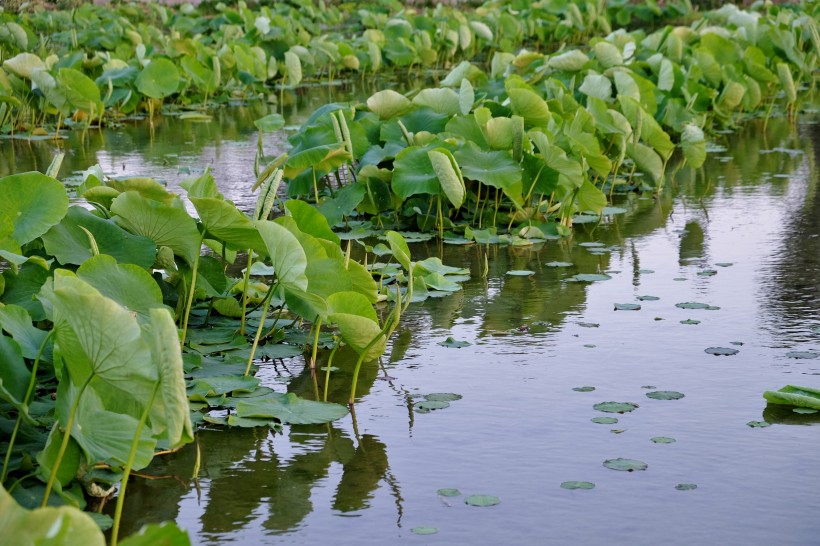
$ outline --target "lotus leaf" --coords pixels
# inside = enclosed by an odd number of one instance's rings
[[[452,488],[443,488],[437,490],[437,494],[441,496],[448,497],[456,497],[461,495],[461,493],[458,489]]]
[[[621,458],[617,458],[615,459],[611,459],[604,461],[603,465],[607,468],[615,470],[632,472],[645,470],[648,466],[647,464],[641,461],[637,460]]]
[[[40,544],[48,544],[52,546],[67,546],[77,544],[83,544],[89,546],[105,546],[106,539],[91,516],[72,506],[50,507],[28,510],[18,505],[9,493],[0,484],[0,511],[4,536],[4,540],[19,546],[34,546]]]
[[[162,58],[158,58],[153,60],[141,71],[136,80],[136,84],[139,91],[144,95],[154,99],[163,99],[177,92],[180,80],[178,69],[172,61]]]
[[[38,172],[28,172],[0,178],[0,195],[4,196],[0,203],[0,226],[6,225],[13,226],[13,231],[7,236],[0,227],[0,249],[4,244],[3,238],[10,236],[19,247],[28,243],[47,232],[50,228],[60,222],[68,210],[68,199],[64,186],[56,180]]]
[[[137,532],[118,542],[119,546],[190,546],[190,540],[187,532],[181,529],[171,521],[158,524],[149,524],[145,525]]]
[[[675,489],[681,491],[686,491],[693,490],[697,489],[698,485],[691,483],[680,483],[675,486]]]
[[[339,404],[304,400],[292,393],[283,394],[279,393],[273,393],[268,395],[237,403],[237,416],[243,418],[266,419],[276,419],[285,424],[320,424],[335,421],[347,415],[348,411],[346,407]]]
[[[767,391],[762,395],[769,403],[795,406],[801,408],[808,408],[820,410],[820,389],[801,386],[788,385],[776,391]]]
[[[611,413],[627,413],[633,411],[639,407],[638,405],[630,402],[605,402],[596,404],[592,407],[599,411]]]
[[[596,417],[591,419],[592,422],[598,424],[614,424],[618,423],[618,419],[613,417]]]
[[[560,486],[565,489],[574,490],[578,489],[589,490],[595,488],[595,484],[591,482],[583,481],[566,481],[562,482]]]
[[[674,391],[654,391],[646,393],[646,396],[651,399],[660,400],[677,400],[683,398],[686,396],[682,393]]]
[[[411,532],[418,535],[432,535],[438,533],[438,529],[434,527],[424,526],[419,526],[411,528]]]
[[[485,507],[497,505],[501,502],[499,498],[495,496],[479,494],[480,495],[472,495],[465,497],[465,503],[472,506]]]
[[[706,349],[705,348],[704,352],[717,356],[729,356],[737,354],[739,350],[731,348],[717,347],[710,347]]]
[[[661,444],[669,444],[674,443],[677,441],[673,438],[667,437],[655,437],[651,438],[652,443]]]
[[[342,338],[349,345],[359,354],[364,354],[367,361],[377,358],[384,352],[386,345],[386,340],[382,334],[378,319],[370,301],[362,295],[356,292],[345,291],[332,294],[327,298],[328,310],[328,319],[339,327]],[[372,341],[378,340],[368,348]]]

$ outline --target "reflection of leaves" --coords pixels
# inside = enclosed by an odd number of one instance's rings
[[[354,455],[344,466],[342,479],[337,489],[332,508],[345,512],[355,511],[368,507],[368,501],[379,482],[384,478],[388,468],[386,446],[373,435],[363,435]]]

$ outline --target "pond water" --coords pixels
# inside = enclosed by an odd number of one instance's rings
[[[470,268],[472,277],[458,294],[410,306],[379,370],[375,364],[362,372],[356,414],[326,426],[291,426],[278,433],[265,429],[199,431],[200,479],[191,480],[197,454],[194,445],[159,459],[130,484],[121,535],[136,531],[143,523],[174,519],[190,532],[195,544],[312,544],[330,539],[336,544],[816,544],[820,535],[820,466],[816,462],[820,416],[768,409],[761,393],[790,384],[820,387],[820,359],[790,357],[820,355],[820,125],[804,119],[793,130],[785,120],[772,120],[766,131],[757,123],[720,137],[702,170],[680,169],[659,199],[632,194],[615,203],[628,212],[575,227],[573,238],[526,247],[413,244],[414,259],[437,255],[450,265]],[[111,157],[102,168],[163,177],[210,162],[223,191],[240,203],[246,197],[256,137],[248,123],[263,113],[248,107],[245,120],[206,125],[167,124],[156,131],[173,135],[152,151],[142,127],[107,133],[92,162]],[[268,386],[312,399],[325,378],[312,379],[301,357],[262,365],[258,376]],[[330,399],[342,402],[349,388],[350,355],[336,356]],[[415,404],[432,392],[461,395],[445,409],[421,412]],[[648,464],[645,471],[624,472],[603,467],[604,460],[631,458]],[[600,412],[593,405],[608,401],[636,403],[639,408],[624,414]],[[465,498],[477,494],[497,496],[501,504],[487,507],[467,506]],[[589,283],[567,281],[576,273],[606,273],[611,279]],[[677,400],[650,400],[652,391],[678,391],[686,396]],[[593,481],[592,490],[561,488],[563,481]],[[730,357],[706,353],[710,346],[739,350]],[[440,346],[449,337],[471,344],[460,349]],[[676,303],[707,303],[711,309],[683,309]],[[618,303],[640,304],[640,311],[613,310]],[[618,418],[612,425],[592,422],[597,416]],[[531,270],[532,276],[507,276],[509,270]],[[765,420],[774,425],[755,429],[746,423]],[[434,527],[438,533],[420,536],[421,527]],[[162,165],[162,158],[180,158],[174,165]],[[697,484],[694,490],[675,489],[680,484]],[[573,264],[565,268],[546,265],[557,261]],[[79,159],[68,170],[86,168]]]

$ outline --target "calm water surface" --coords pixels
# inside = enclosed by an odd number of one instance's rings
[[[472,278],[458,294],[410,306],[379,369],[364,370],[356,413],[328,426],[287,426],[282,434],[262,429],[198,432],[202,473],[194,483],[195,448],[161,458],[128,488],[123,535],[146,523],[176,518],[198,544],[470,544],[754,544],[811,545],[820,542],[820,467],[817,463],[820,417],[767,409],[761,393],[790,384],[820,387],[820,359],[789,359],[789,351],[819,352],[820,308],[820,126],[803,120],[795,131],[775,119],[765,134],[757,124],[715,141],[727,150],[714,152],[701,170],[680,169],[659,200],[632,194],[618,204],[628,211],[598,224],[577,225],[573,238],[529,247],[414,245],[414,259],[437,254],[448,264],[471,268]],[[92,158],[109,171],[159,176],[169,181],[209,162],[223,191],[238,202],[246,200],[256,136],[248,124],[261,113],[249,106],[244,117],[203,126],[167,123],[156,131],[175,135],[156,148],[145,147],[145,132],[137,127],[107,134]],[[267,386],[313,399],[316,387],[300,358],[262,366],[259,375]],[[592,423],[594,404],[605,401],[634,402],[641,406],[612,425]],[[420,414],[412,408],[421,395],[438,392],[463,395],[446,409]],[[353,360],[349,356],[331,382],[331,397],[344,401]],[[604,459],[636,458],[649,464],[644,472],[618,472],[602,467]],[[467,506],[465,495],[495,494],[502,504],[485,508]],[[586,284],[566,281],[574,273],[607,272],[612,280]],[[647,399],[648,388],[684,392],[682,400],[662,401]],[[594,490],[565,490],[559,484],[570,479],[595,482]],[[735,356],[713,356],[703,351],[710,346],[740,349]],[[674,304],[693,301],[711,304],[717,310],[686,310]],[[472,345],[452,350],[437,344],[449,336]],[[418,526],[435,526],[439,533],[421,537],[410,530]],[[640,311],[614,311],[614,303],[641,303]],[[608,251],[597,254],[583,242],[602,242]],[[440,488],[458,488],[462,496],[440,497]],[[507,276],[512,268],[534,271],[530,277]],[[775,425],[753,429],[745,423],[765,419]],[[654,444],[651,437],[674,437],[675,444]],[[572,268],[547,267],[550,261],[572,261]],[[697,483],[696,491],[675,490],[679,483]],[[273,150],[285,137],[275,134],[266,145]],[[68,170],[86,168],[78,157]],[[579,386],[594,386],[594,392],[573,391]],[[648,294],[659,300],[637,301]],[[490,271],[482,276],[486,256]]]

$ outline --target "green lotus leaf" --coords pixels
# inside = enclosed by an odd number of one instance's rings
[[[166,246],[191,265],[199,254],[201,237],[195,222],[185,210],[174,207],[146,198],[134,191],[129,191],[116,196],[111,205],[111,210],[118,224],[130,232],[147,237],[155,242],[157,246]]]
[[[13,73],[21,77],[31,79],[33,72],[37,70],[46,70],[45,63],[37,55],[30,53],[21,53],[11,58],[7,59],[3,62],[3,67]]]
[[[64,186],[57,180],[37,172],[28,172],[0,178],[0,193],[3,197],[0,201],[0,225],[13,226],[11,237],[16,244],[21,246],[32,241],[45,233],[53,226],[60,222],[68,210],[68,198]],[[3,244],[3,231],[0,227],[0,248]]]
[[[648,466],[647,464],[641,461],[637,460],[621,458],[605,460],[603,464],[606,468],[615,470],[632,472],[635,471],[645,471]]]
[[[280,282],[285,286],[293,286],[303,291],[307,290],[308,280],[305,271],[307,267],[307,256],[304,249],[297,238],[286,228],[274,222],[263,220],[259,220],[254,223],[266,246],[267,253],[271,258],[274,269]]]
[[[612,97],[612,83],[610,79],[603,75],[597,74],[588,74],[581,85],[578,89],[581,92],[590,97],[594,97],[608,102]]]
[[[274,132],[279,130],[286,124],[284,119],[279,113],[273,113],[253,121],[255,126],[262,132]]]
[[[403,95],[392,90],[387,89],[378,92],[367,99],[367,105],[370,110],[375,113],[382,119],[391,119],[406,113],[413,108],[413,103]]]
[[[9,403],[29,421],[27,407],[24,403],[29,383],[31,378],[31,373],[24,361],[22,351],[19,344],[13,339],[0,333],[0,399]]]
[[[516,203],[521,203],[522,175],[521,167],[513,161],[512,157],[506,151],[483,151],[471,142],[467,142],[462,148],[455,152],[454,156],[461,167],[465,178],[478,181],[491,186],[502,189],[507,196]]]
[[[101,116],[104,110],[104,106],[101,98],[100,91],[94,81],[80,71],[70,68],[61,68],[58,73],[57,80],[69,104],[75,108],[89,113],[93,116]]]
[[[284,54],[285,66],[287,70],[288,85],[292,86],[296,86],[301,83],[303,76],[301,59],[299,57],[294,51],[286,51]]]
[[[31,360],[35,359],[48,333],[33,326],[31,317],[27,310],[19,306],[11,304],[7,304],[0,308],[0,329],[9,333],[14,341],[19,345],[23,357]],[[46,347],[40,358],[47,362],[51,362],[52,357],[50,347]]]
[[[137,89],[145,96],[155,99],[163,99],[177,92],[179,87],[180,79],[179,73],[176,66],[172,61],[162,58],[158,58],[153,60],[141,71],[136,80]]]
[[[589,490],[595,488],[595,484],[591,482],[583,481],[565,481],[567,482],[562,482],[560,486],[565,489],[573,490],[578,489]]]
[[[413,99],[411,103],[421,106],[429,107],[434,111],[441,114],[445,114],[449,116],[455,115],[461,111],[461,107],[459,94],[450,88],[427,88],[420,91]]]
[[[533,127],[547,127],[552,119],[552,116],[546,102],[537,94],[530,89],[522,88],[509,88],[508,93],[513,113],[524,118],[527,130]]]
[[[710,347],[706,349],[705,348],[704,352],[717,356],[729,356],[737,354],[739,350],[731,348],[719,347]]]
[[[430,150],[426,147],[410,146],[401,151],[395,158],[392,182],[392,188],[395,195],[404,200],[414,195],[423,194],[437,195],[441,189],[438,176],[434,169],[428,154]]]
[[[244,418],[269,419],[277,419],[284,424],[320,424],[335,421],[347,415],[348,411],[345,406],[338,404],[305,400],[292,393],[283,394],[279,393],[272,393],[261,397],[239,401],[236,408],[237,416]]]
[[[776,391],[766,391],[763,395],[768,402],[775,404],[787,405],[820,410],[820,389],[802,386],[788,385]]]
[[[251,248],[264,256],[267,252],[267,248],[254,223],[232,203],[218,198],[204,198],[191,197],[190,199],[196,209],[202,223],[210,236],[224,242],[229,249],[240,250]]]
[[[290,216],[294,218],[298,227],[302,232],[307,233],[317,238],[326,240],[338,245],[340,241],[339,237],[332,231],[325,216],[314,207],[304,201],[294,200],[289,200],[284,204]]]
[[[444,192],[451,204],[457,209],[463,204],[466,194],[466,190],[461,171],[453,155],[447,150],[443,148],[436,148],[438,149],[428,151],[428,157],[435,173]]]
[[[394,257],[402,266],[405,270],[409,271],[411,268],[411,254],[405,238],[397,232],[393,231],[389,231],[385,233],[387,239]]]
[[[598,41],[592,48],[596,58],[600,63],[603,68],[609,68],[623,64],[623,58],[620,51],[617,46],[605,41]]]
[[[110,298],[137,315],[141,322],[147,322],[152,309],[164,309],[162,291],[154,279],[145,269],[135,265],[127,264],[120,264],[111,256],[101,254],[86,260],[76,273],[78,277],[97,289],[104,296]]]
[[[173,522],[164,522],[159,524],[149,524],[145,525],[136,532],[118,542],[119,546],[190,546],[190,539],[187,532],[181,529]]]
[[[472,495],[465,497],[465,503],[472,506],[485,507],[497,505],[501,502],[499,498],[495,496],[489,495]]]
[[[571,50],[566,52],[549,58],[547,62],[547,66],[555,70],[570,72],[576,72],[581,70],[589,61],[589,56],[578,50]]]
[[[2,524],[4,541],[19,546],[34,546],[39,544],[53,546],[69,546],[79,544],[87,546],[105,546],[106,540],[102,532],[94,521],[88,514],[73,506],[48,507],[28,510],[18,505],[9,493],[0,484],[0,514],[2,514]]]
[[[367,361],[375,359],[383,353],[386,347],[386,340],[381,333],[381,327],[374,309],[370,301],[362,295],[356,292],[345,291],[332,294],[327,298],[329,321],[336,324],[339,328],[342,339],[359,354],[364,354]],[[370,348],[366,348],[374,339],[378,339]]]
[[[465,78],[461,83],[459,95],[459,110],[462,115],[467,116],[472,109],[475,102],[475,92],[473,87],[469,80]]]
[[[157,245],[150,238],[132,234],[118,226],[114,221],[101,218],[79,206],[72,206],[60,223],[52,227],[41,237],[47,252],[52,255],[62,264],[80,265],[93,256],[92,241],[89,232],[99,253],[110,255],[120,262],[134,264],[143,268],[148,268],[154,263],[157,252]]]
[[[638,405],[630,402],[602,402],[593,406],[594,410],[610,413],[627,413],[633,411],[639,407]]]

